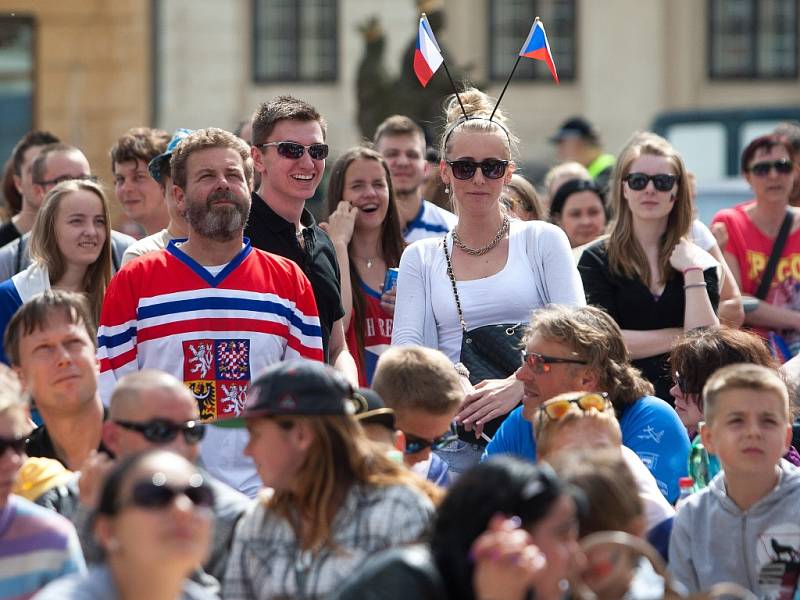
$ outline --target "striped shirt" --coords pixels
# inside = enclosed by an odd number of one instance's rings
[[[12,494],[4,507],[0,508],[0,600],[23,600],[31,597],[49,582],[63,575],[86,572],[86,567],[75,529],[68,520],[21,497]]]
[[[104,402],[108,403],[116,381],[125,374],[145,368],[155,368],[172,374],[185,383],[196,398],[202,420],[237,417],[244,405],[250,380],[264,367],[282,360],[299,357],[322,361],[322,339],[317,309],[310,283],[299,267],[290,260],[251,248],[247,239],[240,254],[215,274],[186,255],[173,239],[165,250],[148,254],[126,264],[110,283],[105,296],[98,333],[98,355],[100,362],[100,392]],[[244,429],[210,426],[201,445],[201,457],[204,465],[212,475],[251,496],[255,494],[261,485],[251,459],[242,456],[248,437]]]
[[[433,237],[441,237],[456,225],[457,221],[456,215],[426,200],[423,200],[418,213],[411,222],[408,223],[403,234],[404,240],[409,244],[418,240]]]

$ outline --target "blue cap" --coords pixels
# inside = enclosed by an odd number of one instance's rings
[[[162,177],[162,169],[165,169],[169,164],[169,159],[171,155],[182,141],[196,130],[182,128],[178,128],[174,133],[167,146],[166,150],[152,159],[148,165],[148,170],[150,174],[156,181],[160,182]]]

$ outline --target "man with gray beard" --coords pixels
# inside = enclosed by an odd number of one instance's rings
[[[171,241],[165,250],[144,255],[126,264],[112,280],[106,293],[98,334],[101,397],[107,404],[116,381],[127,373],[150,367],[173,374],[189,388],[198,404],[201,420],[223,422],[210,426],[200,448],[201,462],[211,474],[252,497],[261,486],[251,459],[242,455],[248,438],[245,429],[224,426],[224,419],[237,417],[244,406],[250,378],[269,364],[296,357],[323,360],[322,337],[316,302],[309,281],[297,265],[290,260],[252,248],[242,234],[250,209],[250,185],[253,169],[248,146],[232,134],[214,127],[193,132],[177,147],[170,161],[175,204],[188,223],[188,239]]]

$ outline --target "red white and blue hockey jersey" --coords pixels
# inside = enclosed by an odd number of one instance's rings
[[[252,248],[247,239],[241,252],[216,275],[185,254],[173,239],[165,250],[145,255],[126,264],[111,281],[105,296],[98,333],[98,357],[100,361],[100,392],[104,402],[108,403],[116,381],[125,374],[146,368],[158,369],[174,375],[186,384],[196,398],[203,421],[238,416],[245,403],[250,379],[266,366],[285,359],[301,357],[322,361],[322,340],[317,308],[310,283],[297,265],[290,260]],[[210,426],[200,448],[203,464],[216,477],[251,495],[259,489],[260,483],[251,460],[242,455],[248,437],[244,429]]]

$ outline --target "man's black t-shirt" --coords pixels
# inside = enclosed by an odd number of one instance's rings
[[[65,468],[69,468],[57,454],[51,439],[45,425],[42,425],[31,432],[26,441],[26,454],[30,457],[42,457],[57,460],[63,464]],[[114,454],[107,448],[101,439],[97,450],[105,453],[113,458]],[[108,416],[107,407],[103,407],[103,421],[107,420]]]
[[[344,316],[341,300],[341,290],[340,275],[334,246],[327,233],[317,226],[313,216],[308,210],[304,209],[301,218],[305,247],[304,251],[297,238],[295,226],[274,212],[258,194],[253,191],[251,213],[243,234],[249,238],[253,247],[290,259],[301,268],[310,281],[318,308],[323,340],[323,349],[326,362],[329,362],[329,342],[333,324]]]

